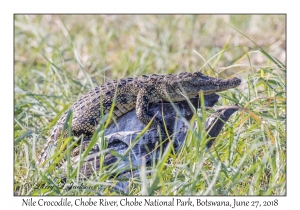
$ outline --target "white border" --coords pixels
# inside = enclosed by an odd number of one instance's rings
[[[149,1],[104,1],[92,1],[88,0],[82,1],[56,1],[58,0],[46,1],[28,0],[26,1],[1,1],[1,14],[0,22],[1,27],[0,40],[1,76],[0,89],[1,103],[0,114],[1,118],[0,123],[0,128],[2,132],[0,157],[2,178],[0,187],[1,199],[1,205],[7,209],[14,207],[20,207],[22,202],[25,197],[13,197],[13,116],[13,28],[13,14],[16,13],[287,13],[287,66],[288,72],[287,76],[288,104],[287,123],[288,127],[287,132],[288,169],[287,188],[287,197],[279,197],[281,207],[295,206],[299,207],[299,156],[300,152],[299,139],[299,99],[299,80],[300,76],[299,61],[299,22],[300,18],[297,5],[292,2],[275,0],[253,1],[246,1],[236,0],[226,1],[222,0],[206,1],[171,1],[173,2],[155,0]],[[273,199],[273,197],[243,197],[243,200],[265,200]],[[48,197],[49,201],[59,199],[54,197]],[[233,199],[233,197],[222,197],[225,199]],[[77,199],[74,197],[68,197],[68,199]],[[111,197],[107,197],[107,199],[116,199]],[[216,199],[213,197],[207,197],[210,199]]]

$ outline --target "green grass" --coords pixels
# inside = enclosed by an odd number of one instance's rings
[[[126,180],[129,184],[128,195],[286,195],[286,81],[285,54],[285,15],[279,15],[151,15],[124,15],[120,16],[106,15],[65,15],[60,16],[36,15],[15,15],[15,84],[14,107],[14,189],[18,195],[118,195],[123,193],[115,189],[115,183]],[[141,167],[142,177],[125,179],[109,177],[116,172],[113,168],[103,168],[87,181],[79,179],[75,169],[68,168],[68,183],[81,184],[92,187],[88,189],[73,189],[68,191],[62,190],[55,178],[61,171],[50,166],[45,170],[52,173],[45,173],[34,163],[52,127],[64,111],[81,95],[96,86],[110,80],[147,74],[164,74],[201,70],[204,74],[222,78],[233,76],[242,78],[242,84],[237,88],[220,93],[221,98],[216,106],[220,106],[237,104],[245,108],[232,116],[223,129],[210,150],[204,149],[205,133],[202,128],[203,117],[196,115],[197,126],[189,131],[182,149],[175,154],[171,152],[172,146],[162,152],[162,159],[150,168]],[[54,188],[38,190],[38,183],[46,183]],[[93,140],[97,142],[97,136],[103,135],[104,124]],[[65,145],[73,143],[65,140]],[[102,142],[103,149],[107,146]],[[151,176],[146,172],[151,170]],[[56,151],[57,156],[62,154]],[[211,111],[204,114],[209,115]]]

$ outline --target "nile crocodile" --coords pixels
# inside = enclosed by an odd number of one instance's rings
[[[62,134],[63,126],[70,109],[73,113],[72,126],[72,132],[73,136],[77,136],[91,137],[101,118],[101,109],[105,115],[110,112],[114,101],[113,116],[117,118],[123,115],[131,110],[136,109],[136,115],[141,122],[147,124],[152,120],[151,126],[159,129],[163,136],[165,133],[162,125],[162,121],[149,113],[148,106],[150,103],[165,102],[174,102],[183,101],[188,98],[192,98],[197,95],[201,91],[206,95],[236,87],[241,84],[241,80],[235,77],[228,79],[221,79],[205,76],[199,72],[192,73],[186,72],[178,74],[158,75],[154,74],[149,76],[144,75],[136,78],[127,78],[102,84],[81,97],[62,115],[52,130],[38,159],[38,163],[41,164],[46,160],[50,146],[56,145],[59,138]]]

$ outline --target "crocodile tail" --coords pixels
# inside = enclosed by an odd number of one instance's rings
[[[49,137],[47,139],[43,149],[42,150],[38,158],[38,165],[39,165],[43,164],[46,160],[48,158],[52,156],[54,149],[56,146],[59,138],[60,138],[64,123],[65,122],[68,111],[66,111],[61,117],[58,121],[57,123],[52,130]]]
[[[45,145],[40,154],[38,158],[38,165],[39,165],[43,164],[46,160],[47,158],[51,157],[53,151],[57,144],[57,142],[60,136],[62,128],[61,127],[58,123],[51,132],[50,136],[47,139]]]
[[[40,154],[38,158],[38,165],[39,165],[43,164],[46,160],[48,156],[49,150],[48,150],[51,146],[53,144],[50,144],[55,142],[52,139],[48,138],[45,145]]]

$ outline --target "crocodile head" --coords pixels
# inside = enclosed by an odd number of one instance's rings
[[[228,79],[220,79],[207,76],[206,76],[199,72],[191,73],[187,72],[183,72],[185,73],[178,74],[174,79],[171,84],[172,87],[173,85],[173,90],[175,89],[176,93],[180,95],[183,91],[184,92],[189,96],[193,96],[198,95],[201,90],[205,95],[206,95],[218,92],[239,86],[241,82],[241,80],[235,77]]]

